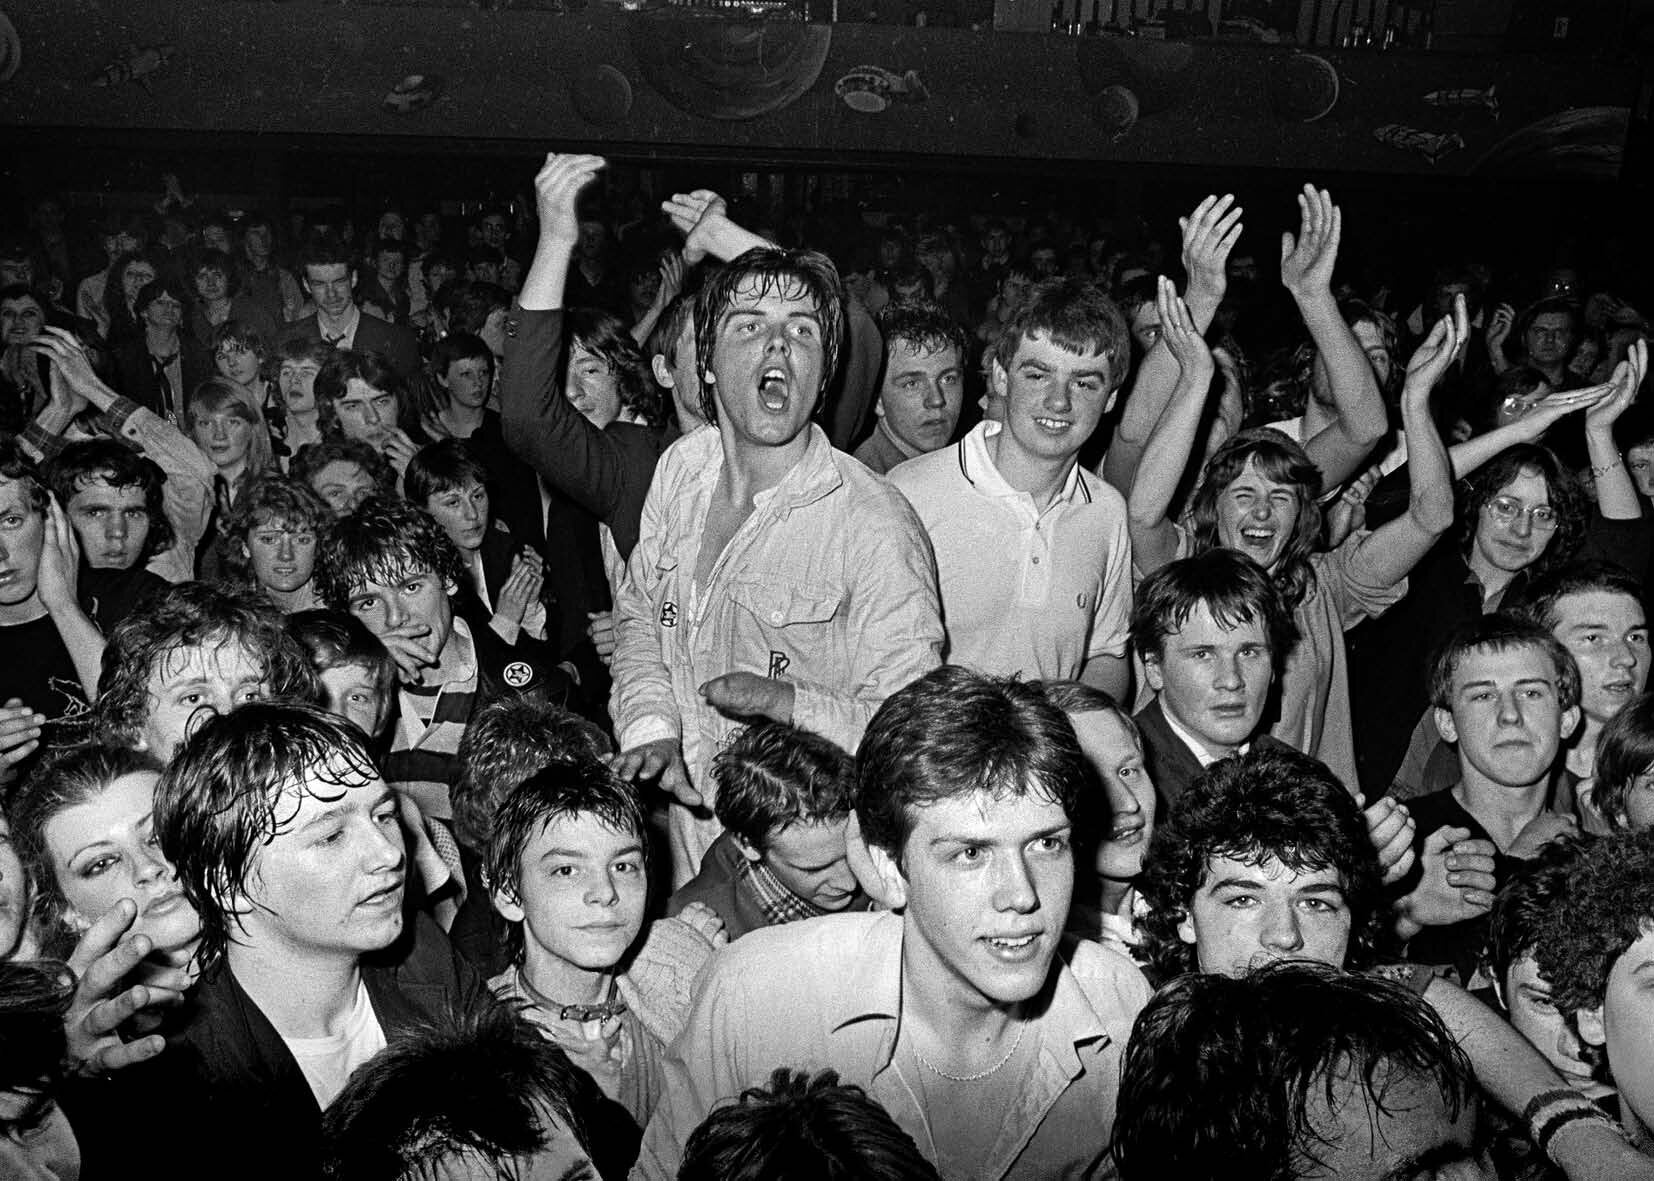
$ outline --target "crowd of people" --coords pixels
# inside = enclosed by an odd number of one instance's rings
[[[594,204],[602,158],[551,154],[533,180],[533,210],[488,209],[463,228],[432,212],[322,210],[288,223],[190,208],[175,185],[158,208],[101,225],[102,265],[82,274],[68,210],[50,200],[0,245],[0,900],[0,1173],[3,1177],[578,1178],[1654,1178],[1654,719],[1646,606],[1654,541],[1654,416],[1641,406],[1649,326],[1631,302],[1564,267],[1530,277],[1466,258],[1410,299],[1352,286],[1339,267],[1344,214],[1327,191],[1305,185],[1276,267],[1247,239],[1236,195],[1212,195],[1175,222],[1176,251],[1140,250],[1062,218],[900,226],[824,241],[741,221],[708,189],[623,220]]]

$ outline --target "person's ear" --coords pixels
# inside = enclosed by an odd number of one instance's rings
[[[1008,375],[998,356],[995,356],[991,363],[989,376],[991,389],[995,396],[1007,397],[1008,381]]]
[[[1574,734],[1580,723],[1582,716],[1581,708],[1577,705],[1563,711],[1561,718],[1561,724],[1559,737],[1563,740],[1567,740]]]
[[[664,389],[671,390],[675,387],[671,372],[670,366],[665,355],[656,353],[652,356],[650,361],[651,373],[656,383]]]
[[[1197,946],[1198,941],[1196,931],[1192,919],[1192,911],[1185,910],[1177,926],[1176,930],[1179,938],[1183,943],[1192,947]]]
[[[1161,692],[1164,687],[1163,671],[1159,657],[1145,654],[1143,660],[1145,679],[1152,690],[1157,693]]]
[[[852,811],[848,818],[845,831],[847,861],[863,892],[881,906],[894,910],[905,906],[907,899],[907,884],[905,876],[891,854],[881,847],[870,844],[863,836],[857,814]]]
[[[874,410],[876,418],[883,419],[886,414],[882,393],[877,398],[875,402]]]
[[[526,913],[514,891],[502,888],[497,888],[492,891],[491,900],[496,912],[509,923],[520,923],[525,921]]]
[[[1434,713],[1437,729],[1441,736],[1446,742],[1455,743],[1459,740],[1457,730],[1451,711],[1440,707],[1435,707]]]
[[[449,379],[445,373],[439,371],[433,373],[437,385],[445,391],[449,391],[451,387]]]
[[[458,584],[451,579],[445,581],[444,585],[445,593],[450,597],[457,596],[459,589]]]
[[[1575,1022],[1580,1039],[1588,1045],[1600,1047],[1606,1046],[1606,1032],[1602,1005],[1592,1008],[1583,1008],[1576,1011]]]
[[[763,853],[748,842],[743,838],[736,836],[734,841],[743,856],[749,863],[758,864],[763,860]]]

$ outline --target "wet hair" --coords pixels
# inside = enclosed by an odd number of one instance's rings
[[[334,402],[347,393],[349,380],[357,379],[374,389],[393,395],[397,400],[399,420],[406,411],[403,382],[384,356],[377,352],[336,349],[318,373],[313,385],[318,413],[318,428],[324,436],[344,437]]]
[[[258,329],[248,321],[231,318],[212,328],[209,340],[209,352],[215,355],[226,343],[242,347],[255,354],[262,366],[270,356],[269,343]]]
[[[260,401],[239,386],[225,378],[213,377],[199,383],[190,393],[185,405],[186,428],[193,432],[197,416],[228,410],[249,424],[245,469],[237,479],[237,486],[243,493],[248,486],[275,469],[272,441]]]
[[[418,451],[409,461],[403,477],[403,492],[407,503],[424,510],[429,498],[444,492],[462,489],[469,482],[486,485],[489,478],[488,470],[463,440],[449,438],[428,445]]]
[[[1613,563],[1592,560],[1575,562],[1553,567],[1544,574],[1528,582],[1521,592],[1502,604],[1502,610],[1519,617],[1529,619],[1550,631],[1560,624],[1559,605],[1562,599],[1575,594],[1604,593],[1626,596],[1641,607],[1642,589],[1640,582]]]
[[[643,347],[644,359],[649,362],[656,355],[665,357],[669,366],[677,363],[677,350],[679,339],[686,324],[691,326],[693,332],[696,292],[688,289],[681,291],[671,300],[659,315]]]
[[[1654,829],[1603,837],[1586,846],[1568,870],[1564,903],[1548,913],[1541,927],[1535,957],[1541,976],[1550,984],[1553,1005],[1573,1024],[1579,1011],[1602,1007],[1610,974],[1617,960],[1654,927]]]
[[[1351,794],[1322,762],[1300,753],[1274,746],[1222,760],[1205,769],[1171,806],[1153,834],[1138,887],[1149,911],[1140,921],[1143,951],[1152,976],[1163,981],[1198,968],[1197,948],[1183,942],[1177,931],[1218,857],[1256,865],[1273,858],[1296,874],[1331,869],[1338,874],[1351,917],[1351,936],[1344,966],[1359,970],[1371,964],[1386,916],[1377,855],[1368,838],[1364,815]]]
[[[595,308],[571,308],[565,314],[565,333],[569,343],[559,359],[556,389],[565,389],[573,353],[573,344],[577,344],[603,361],[615,377],[621,406],[632,412],[650,426],[657,428],[664,424],[666,412],[664,395],[653,379],[647,359],[623,322],[611,313]]]
[[[638,840],[643,866],[648,866],[650,837],[647,816],[637,788],[602,761],[585,757],[553,762],[512,789],[493,816],[486,845],[487,884],[494,891],[514,899],[519,895],[525,849],[546,826],[560,820],[592,815],[611,831]],[[521,963],[524,952],[522,924],[513,922],[507,942],[514,962]]]
[[[1306,597],[1315,578],[1311,560],[1319,545],[1323,517],[1318,502],[1322,485],[1321,471],[1298,444],[1277,430],[1266,428],[1238,432],[1209,458],[1190,504],[1189,515],[1196,551],[1221,546],[1218,534],[1219,502],[1224,492],[1252,464],[1267,480],[1291,487],[1299,505],[1295,529],[1270,574],[1291,610]]]
[[[1463,661],[1472,654],[1505,652],[1522,648],[1537,648],[1549,659],[1555,673],[1559,706],[1563,711],[1578,705],[1580,698],[1580,675],[1572,654],[1554,637],[1549,629],[1532,620],[1496,611],[1457,626],[1438,647],[1431,659],[1429,682],[1430,702],[1437,708],[1452,710],[1453,679]]]
[[[17,1117],[0,1118],[0,1138],[10,1139],[34,1125],[52,1107],[65,1080],[68,1051],[65,1019],[74,998],[77,982],[74,972],[64,963],[53,961],[0,961],[0,1092],[27,1098],[22,1111]]]
[[[1534,957],[1544,926],[1558,909],[1567,910],[1567,877],[1589,839],[1565,834],[1544,844],[1534,859],[1517,859],[1510,875],[1496,897],[1489,918],[1483,964],[1497,987],[1506,989],[1508,973],[1521,959]],[[1510,1009],[1511,997],[1505,995],[1505,1008]]]
[[[347,274],[354,275],[357,269],[355,252],[336,234],[322,233],[312,233],[305,242],[300,252],[297,270],[299,279],[308,279],[307,270],[311,267],[342,265],[347,268]]]
[[[50,949],[68,955],[79,935],[70,928],[67,917],[69,906],[57,876],[45,833],[46,825],[62,812],[99,799],[117,779],[143,772],[160,772],[161,764],[153,755],[122,745],[95,742],[48,749],[7,809],[16,850],[34,889],[34,912]]]
[[[319,683],[323,672],[339,668],[358,667],[366,669],[373,674],[376,688],[385,702],[394,702],[399,680],[399,668],[380,639],[362,622],[346,612],[317,608],[290,614],[284,619],[288,632],[304,648]],[[320,695],[325,698],[325,685]]]
[[[969,350],[965,331],[945,311],[933,303],[915,301],[888,305],[876,319],[885,345],[881,366],[880,385],[882,385],[898,341],[904,342],[908,348],[927,354],[951,348],[955,350],[961,369],[968,362]]]
[[[37,513],[44,514],[48,503],[48,486],[40,471],[15,437],[0,437],[0,479],[20,483],[25,487],[27,503]]]
[[[1603,726],[1597,745],[1593,801],[1612,831],[1621,831],[1628,827],[1625,815],[1627,798],[1637,779],[1654,767],[1654,695],[1644,692],[1628,703]]]
[[[329,465],[336,462],[354,463],[375,482],[378,497],[394,499],[396,495],[396,472],[388,461],[372,446],[359,440],[333,436],[301,447],[289,464],[289,478],[315,489],[315,478]]]
[[[520,1014],[503,1005],[485,1004],[430,1019],[401,1035],[356,1071],[321,1118],[322,1176],[340,1181],[399,1181],[436,1176],[442,1161],[464,1160],[485,1163],[501,1177],[518,1175],[514,1162],[543,1151],[559,1131],[547,1123],[549,1113],[586,1149],[588,1141],[577,1111],[583,1093],[579,1073],[563,1053]]]
[[[841,1083],[836,1071],[829,1069],[815,1075],[778,1066],[765,1085],[747,1088],[735,1101],[718,1105],[688,1137],[677,1181],[939,1181],[939,1174],[913,1141],[880,1104],[858,1086]]]
[[[245,895],[255,877],[258,853],[292,826],[304,794],[325,803],[341,798],[349,789],[380,779],[363,735],[355,725],[314,705],[254,701],[227,714],[209,718],[180,748],[155,789],[154,828],[163,854],[176,869],[185,892],[201,918],[201,962],[209,964],[222,954],[240,926],[233,905],[235,897]]]
[[[1269,643],[1275,670],[1282,669],[1298,637],[1296,623],[1278,588],[1263,569],[1245,555],[1223,547],[1215,547],[1165,565],[1140,583],[1131,615],[1132,646],[1144,658],[1162,659],[1167,638],[1184,627],[1197,607],[1203,604],[1220,626],[1233,629],[1244,623],[1259,622]]]
[[[706,279],[695,301],[695,341],[698,370],[701,376],[700,411],[707,423],[718,424],[715,388],[704,376],[713,369],[718,332],[724,318],[738,298],[795,297],[812,302],[821,321],[823,360],[820,389],[815,392],[818,407],[837,372],[845,328],[844,290],[837,268],[828,257],[815,251],[787,250],[767,246],[750,249]]]
[[[424,511],[399,500],[371,496],[351,515],[334,523],[319,548],[315,579],[318,596],[330,607],[345,610],[351,596],[368,584],[390,584],[415,573],[429,573],[447,587],[468,586],[468,577],[457,549],[439,524]]]
[[[1011,318],[993,349],[993,360],[1008,373],[1025,338],[1038,334],[1064,350],[1080,354],[1097,354],[1108,362],[1108,394],[1121,384],[1129,368],[1130,333],[1125,317],[1099,284],[1071,276],[1059,276],[1036,283],[1026,303]]]
[[[1572,559],[1584,539],[1589,513],[1587,498],[1575,475],[1563,465],[1549,449],[1535,444],[1518,444],[1501,452],[1465,480],[1461,486],[1459,516],[1463,523],[1462,549],[1468,554],[1474,543],[1483,508],[1501,494],[1502,489],[1522,474],[1536,474],[1545,480],[1551,504],[1558,516],[1557,526],[1549,543],[1529,569],[1530,576],[1537,576]]]
[[[996,799],[1032,795],[1058,803],[1069,818],[1075,819],[1090,769],[1067,717],[1034,686],[1009,678],[990,678],[957,665],[935,669],[887,698],[872,718],[856,756],[856,812],[865,840],[888,851],[899,862],[918,810],[940,801],[986,794]]]
[[[797,824],[814,824],[847,818],[855,803],[855,760],[827,738],[792,725],[762,720],[747,727],[713,759],[713,776],[717,785],[716,816],[722,826],[755,850],[764,851],[773,832]]]
[[[1369,1113],[1402,1116],[1384,1104],[1388,1090],[1401,1077],[1433,1082],[1452,1119],[1475,1109],[1477,1084],[1467,1056],[1431,1006],[1399,983],[1316,964],[1295,961],[1269,965],[1239,978],[1190,974],[1162,989],[1139,1015],[1124,1057],[1112,1152],[1124,1181],[1173,1176],[1269,1181],[1326,1175],[1322,1153],[1338,1145],[1316,1126],[1316,1101],[1333,1104],[1338,1083],[1360,1086]]]
[[[461,842],[478,851],[486,849],[496,812],[508,794],[521,783],[556,762],[605,759],[613,751],[607,735],[592,722],[560,706],[522,696],[509,696],[488,704],[475,713],[460,740],[458,755],[460,770],[450,789],[455,834]]]
[[[320,538],[332,521],[332,512],[324,500],[305,482],[280,475],[268,475],[249,486],[237,501],[222,528],[226,573],[231,580],[251,588],[255,581],[250,557],[243,551],[253,530],[274,524],[283,526],[292,531],[310,531]]]
[[[103,653],[96,711],[101,730],[128,745],[138,738],[151,711],[150,680],[159,667],[183,651],[236,645],[263,661],[271,698],[313,702],[318,688],[305,655],[286,632],[281,615],[265,599],[251,593],[188,581],[160,590],[147,600],[145,610],[128,614],[111,631]]]
[[[66,511],[73,497],[93,484],[101,483],[116,489],[140,488],[143,492],[149,530],[143,548],[134,564],[141,567],[154,554],[165,550],[173,544],[175,533],[164,509],[163,488],[167,476],[155,462],[121,442],[110,438],[95,438],[67,443],[47,464],[44,475],[51,491]]]

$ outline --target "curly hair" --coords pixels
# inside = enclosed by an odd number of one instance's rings
[[[112,629],[103,653],[96,711],[101,731],[129,744],[137,740],[152,709],[150,682],[156,670],[183,650],[237,645],[264,662],[271,698],[308,702],[318,699],[319,687],[305,653],[287,633],[280,613],[267,601],[251,592],[225,589],[198,582],[176,584],[149,598],[145,610],[129,614]]]
[[[255,583],[250,559],[245,548],[250,533],[259,528],[277,525],[294,532],[310,532],[319,538],[332,522],[332,511],[308,483],[278,475],[269,475],[250,486],[236,502],[222,529],[226,576],[236,584],[251,588]]]
[[[1565,887],[1565,904],[1552,909],[1541,924],[1534,954],[1541,975],[1550,985],[1554,1005],[1572,1021],[1580,1010],[1598,1009],[1603,1003],[1610,974],[1617,961],[1633,944],[1654,929],[1654,829],[1603,837],[1585,847],[1568,872]]]
[[[879,1103],[858,1086],[841,1083],[835,1070],[814,1074],[778,1066],[765,1085],[745,1089],[738,1099],[715,1108],[687,1139],[678,1181],[762,1181],[807,1176],[813,1181],[939,1181],[939,1175],[914,1142]]]
[[[1319,545],[1323,517],[1318,501],[1322,487],[1322,473],[1299,445],[1277,430],[1262,428],[1240,432],[1223,444],[1208,460],[1190,505],[1189,518],[1194,530],[1194,547],[1197,552],[1223,545],[1218,535],[1218,501],[1227,489],[1251,464],[1268,480],[1291,487],[1297,500],[1297,518],[1293,534],[1270,573],[1290,607],[1295,608],[1307,595],[1315,575],[1310,561]]]
[[[324,468],[336,461],[355,464],[372,479],[380,497],[392,498],[396,496],[397,477],[394,467],[374,448],[365,442],[340,437],[324,438],[320,441],[308,444],[300,449],[289,464],[289,475],[293,480],[301,482],[315,490],[315,481]]]
[[[164,508],[163,489],[167,476],[155,462],[114,438],[94,438],[67,443],[45,468],[44,477],[52,492],[66,511],[74,496],[96,482],[117,489],[140,488],[144,494],[144,505],[149,520],[148,533],[135,565],[142,566],[151,556],[170,548],[176,535]]]
[[[1142,948],[1152,976],[1164,981],[1199,967],[1196,948],[1183,942],[1177,932],[1216,858],[1230,858],[1254,865],[1272,858],[1297,874],[1331,868],[1338,874],[1351,917],[1351,939],[1343,966],[1359,969],[1371,964],[1382,931],[1384,914],[1381,874],[1361,810],[1352,796],[1324,764],[1304,754],[1274,746],[1214,763],[1175,801],[1153,835],[1138,887],[1149,911],[1141,920]]]
[[[346,610],[350,596],[369,584],[388,585],[418,571],[436,576],[449,589],[468,585],[468,576],[456,547],[441,526],[426,513],[403,501],[372,496],[348,517],[334,523],[318,551],[315,579],[318,596],[332,609]]]
[[[1588,500],[1575,475],[1549,450],[1537,444],[1518,444],[1500,453],[1463,481],[1460,488],[1458,516],[1463,523],[1462,550],[1469,555],[1482,519],[1482,510],[1520,475],[1537,475],[1546,481],[1550,504],[1557,514],[1557,524],[1550,541],[1528,571],[1535,577],[1571,560],[1584,540],[1589,514]]]
[[[1565,834],[1544,844],[1535,859],[1520,860],[1496,897],[1489,918],[1486,942],[1481,961],[1498,988],[1505,988],[1509,971],[1524,958],[1534,957],[1547,922],[1559,910],[1568,908],[1568,877],[1591,837]],[[1504,1002],[1510,1007],[1508,995]]]
[[[725,828],[755,850],[764,850],[772,833],[796,823],[813,824],[847,817],[854,805],[855,765],[851,756],[827,738],[789,724],[763,720],[749,726],[713,758],[713,775],[717,785],[716,816]]]
[[[460,772],[449,790],[457,839],[474,850],[485,851],[497,809],[515,787],[555,762],[605,759],[613,750],[607,735],[592,722],[556,704],[514,695],[492,702],[475,713],[461,738],[458,753]]]

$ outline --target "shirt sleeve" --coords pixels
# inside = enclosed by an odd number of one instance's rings
[[[213,508],[212,489],[216,469],[196,445],[165,418],[124,398],[119,398],[103,417],[120,437],[138,445],[146,456],[159,465],[167,477],[162,488],[163,508],[176,536],[172,547],[152,559],[149,569],[172,582],[188,581],[194,577],[194,556]]]
[[[805,681],[795,682],[794,722],[854,751],[873,714],[889,695],[940,665],[944,639],[935,561],[929,538],[906,498],[881,486],[879,491],[886,494],[882,514],[889,523],[881,528],[874,514],[852,511],[848,539],[855,548],[851,561],[847,630],[852,664],[838,684],[829,686]]]
[[[627,565],[627,574],[615,590],[614,619],[616,646],[611,667],[611,718],[620,748],[624,750],[664,738],[682,739],[681,721],[656,619],[656,607],[664,574],[659,565],[664,549],[665,510],[676,490],[670,454],[662,463],[660,472],[644,503],[638,540]]]
[[[1346,630],[1366,618],[1379,616],[1407,594],[1408,580],[1404,577],[1391,583],[1373,572],[1371,560],[1364,554],[1364,543],[1372,534],[1371,529],[1354,532],[1337,549],[1314,557],[1320,588],[1334,597],[1337,616]]]

